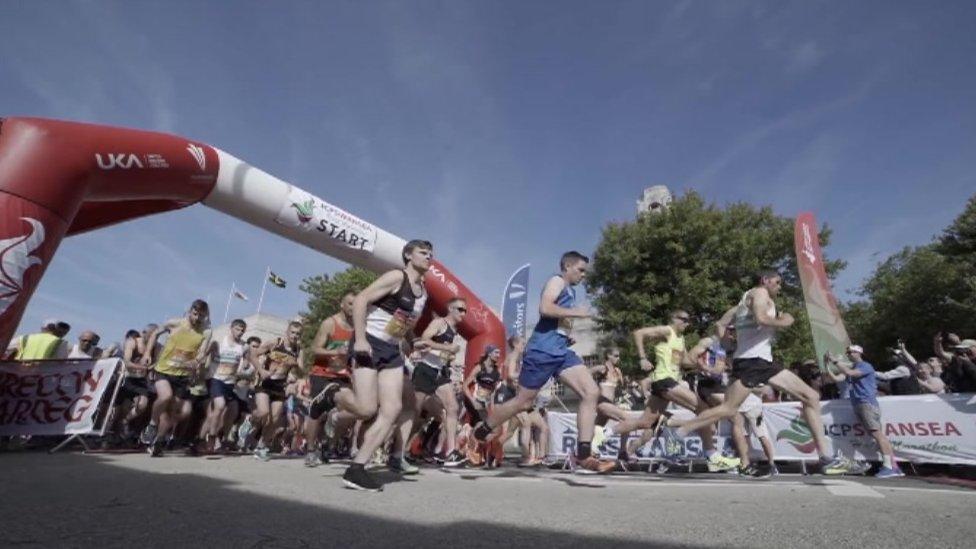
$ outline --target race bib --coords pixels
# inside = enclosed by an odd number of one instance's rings
[[[388,322],[385,328],[385,333],[392,337],[401,338],[405,337],[412,328],[417,319],[407,311],[401,309],[397,309]]]

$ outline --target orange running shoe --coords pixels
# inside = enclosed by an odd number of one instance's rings
[[[574,455],[572,458],[572,469],[574,473],[583,474],[607,474],[613,471],[616,467],[616,463],[612,461],[607,461],[601,460],[593,456],[590,456],[582,460],[578,460]]]

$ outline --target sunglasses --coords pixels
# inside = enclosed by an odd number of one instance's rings
[[[88,339],[80,339],[79,341],[82,343],[94,343],[95,341],[96,340]]]
[[[461,307],[457,307],[455,310],[462,313],[466,313],[468,310],[467,308]]]
[[[689,322],[690,321],[690,317],[686,316],[676,316],[675,319],[678,320],[685,322]]]

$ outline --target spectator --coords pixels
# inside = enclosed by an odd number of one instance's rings
[[[931,357],[924,362],[919,363],[904,346],[904,344],[900,344],[899,354],[901,358],[907,366],[914,370],[916,381],[920,394],[941,394],[945,392],[945,384],[940,377],[942,370],[941,360],[936,357]]]
[[[850,345],[847,350],[847,356],[851,362],[850,366],[826,353],[825,360],[833,364],[840,370],[841,374],[833,374],[828,372],[837,382],[846,377],[850,385],[850,400],[856,415],[878,445],[882,458],[883,465],[876,475],[877,478],[890,478],[904,476],[895,460],[892,446],[883,431],[880,408],[877,398],[877,375],[872,365],[863,359],[863,348],[857,345]]]
[[[81,333],[78,339],[78,343],[73,346],[67,358],[72,359],[91,359],[96,357],[95,353],[99,339],[99,336],[90,330],[86,330]]]
[[[890,390],[888,394],[895,395],[908,395],[919,394],[922,392],[918,382],[917,373],[915,366],[916,362],[907,360],[909,355],[903,341],[899,340],[897,349],[890,349],[896,362],[896,366],[888,371],[877,373],[877,379],[888,382]]]
[[[63,338],[70,330],[70,326],[65,322],[53,319],[49,319],[42,323],[40,332],[15,338],[11,345],[7,350],[7,354],[13,356],[14,360],[25,361],[51,359],[65,359],[69,353],[69,345]]]
[[[947,363],[943,371],[942,378],[946,386],[946,392],[953,393],[965,393],[976,392],[976,355],[976,340],[972,339],[958,340],[958,336],[949,333],[945,340],[950,343],[955,343],[952,348],[954,353],[945,352],[943,346],[943,337],[941,333],[935,336],[934,343],[935,356],[943,358]]]

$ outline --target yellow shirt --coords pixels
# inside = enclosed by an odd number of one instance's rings
[[[178,328],[171,333],[161,353],[155,369],[160,373],[176,376],[186,376],[192,373],[184,367],[184,363],[195,358],[203,341],[205,336],[203,331],[198,331],[191,326],[188,321],[183,320]]]
[[[684,336],[679,336],[671,326],[668,326],[670,334],[666,340],[655,345],[655,368],[651,374],[651,381],[654,382],[666,379],[680,380],[680,362],[684,356],[685,348]]]

